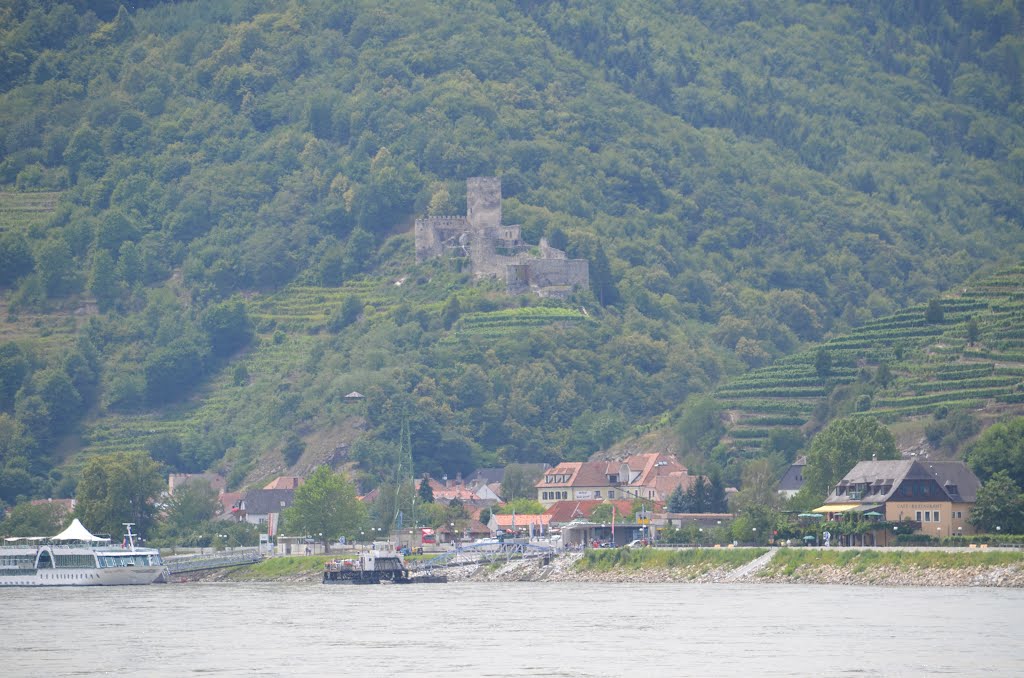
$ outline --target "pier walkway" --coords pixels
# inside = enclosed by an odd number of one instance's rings
[[[184,556],[172,556],[164,559],[171,575],[256,563],[263,558],[258,549],[253,549],[237,550],[229,552],[223,551],[207,554],[200,554]]]

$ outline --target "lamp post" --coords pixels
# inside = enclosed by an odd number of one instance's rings
[[[757,527],[752,527],[753,536],[753,540],[755,545],[757,544]]]
[[[703,528],[701,527],[699,528],[698,529],[698,542],[697,544],[698,548],[702,546],[703,536]]]
[[[958,545],[962,546],[963,545],[962,538],[962,526],[958,526],[957,529]]]

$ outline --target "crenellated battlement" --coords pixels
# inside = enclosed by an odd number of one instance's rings
[[[499,177],[472,177],[467,180],[467,216],[427,216],[416,219],[414,227],[416,258],[418,262],[442,256],[469,257],[475,277],[504,277],[509,293],[520,293],[531,290],[542,296],[564,296],[574,289],[589,286],[588,261],[568,259],[566,253],[553,247],[543,238],[538,246],[531,246],[522,240],[520,225],[502,225],[501,196],[501,182]],[[534,248],[539,248],[539,256],[530,255]]]

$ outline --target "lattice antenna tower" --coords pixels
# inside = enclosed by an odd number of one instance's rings
[[[407,414],[403,413],[402,418],[400,436],[400,445],[396,467],[395,483],[396,489],[396,513],[394,522],[397,526],[398,515],[405,509],[409,509],[407,515],[410,520],[409,526],[413,528],[416,524],[416,500],[415,479],[413,473],[413,468],[411,444],[411,437]]]

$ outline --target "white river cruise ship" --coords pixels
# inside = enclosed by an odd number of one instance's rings
[[[110,539],[93,535],[76,518],[68,528],[54,537],[8,537],[0,548],[0,586],[75,586],[138,585],[166,582],[169,574],[156,549],[137,547],[130,523],[126,524],[127,533],[121,545],[112,544]]]

